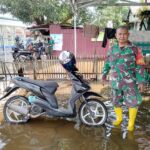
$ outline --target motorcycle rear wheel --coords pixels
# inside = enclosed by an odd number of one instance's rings
[[[4,106],[3,111],[4,118],[6,122],[11,123],[26,123],[29,119],[30,118],[26,115],[24,115],[15,111],[10,108],[9,108],[8,104],[9,105],[13,104],[13,106],[16,106],[20,108],[25,109],[28,111],[29,111],[29,107],[30,103],[28,102],[27,98],[19,95],[15,96],[14,96],[8,99]]]
[[[96,99],[89,99],[88,98],[87,103],[83,102],[80,107],[79,110],[79,117],[82,123],[89,126],[100,126],[104,124],[106,122],[108,114],[107,111],[106,107],[100,100]]]
[[[20,55],[18,58],[19,62],[26,62],[27,60],[27,56],[23,55]]]

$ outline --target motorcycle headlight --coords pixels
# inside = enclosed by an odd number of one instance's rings
[[[10,83],[9,86],[9,87],[13,87],[15,84],[14,83]]]

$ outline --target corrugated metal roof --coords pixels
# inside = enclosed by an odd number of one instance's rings
[[[9,13],[3,14],[1,12],[0,17],[0,25],[12,26],[23,27],[27,27],[27,25],[17,19],[18,18],[12,17],[14,16]]]
[[[2,18],[4,19],[0,18],[0,25],[4,25],[5,27],[5,25],[9,26],[13,26],[24,27],[26,28],[28,26],[24,24],[20,21],[12,20],[6,19]]]

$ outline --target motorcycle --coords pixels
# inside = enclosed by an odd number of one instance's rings
[[[14,61],[23,62],[33,60],[33,57],[31,52],[25,50],[21,50],[17,47],[12,47],[12,52],[13,50],[12,54]]]
[[[36,118],[43,115],[50,117],[54,117],[71,118],[77,117],[79,116],[80,121],[84,124],[92,126],[99,126],[105,123],[107,118],[107,111],[105,106],[102,101],[101,101],[96,98],[91,98],[89,97],[95,96],[101,98],[101,96],[96,93],[89,91],[90,87],[88,83],[82,79],[81,75],[80,75],[76,72],[74,72],[69,74],[71,78],[72,82],[72,88],[71,97],[68,101],[68,107],[66,108],[59,108],[55,93],[58,87],[58,83],[54,81],[38,81],[29,79],[25,77],[16,77],[11,80],[14,84],[12,87],[8,88],[7,92],[0,100],[4,99],[5,98],[13,92],[19,88],[23,88],[33,93],[28,97],[17,95],[9,98],[5,104],[3,110],[4,118],[7,122],[14,123],[23,123],[27,122],[30,118]],[[81,100],[81,103],[78,110],[76,110],[76,101],[78,101]]]
[[[90,90],[91,89],[89,84],[83,77],[75,68],[74,71],[67,72],[72,82],[72,86],[71,95],[69,99],[67,104],[67,108],[63,107],[58,107],[58,102],[55,93],[58,87],[58,83],[54,81],[42,81],[34,80],[24,77],[16,77],[12,79],[13,86],[10,87],[6,89],[6,94],[1,98],[0,99],[1,100],[5,98],[13,92],[20,88],[21,88],[25,89],[31,93],[28,97],[18,95],[10,97],[6,102],[3,109],[4,118],[7,122],[14,123],[24,123],[28,121],[28,120],[32,118],[36,118],[40,116],[53,117],[58,118],[62,118],[67,120],[74,119],[77,123],[79,122],[89,126],[99,126],[103,125],[106,121],[108,115],[106,107],[102,101],[102,96]],[[79,106],[76,102],[80,102]]]

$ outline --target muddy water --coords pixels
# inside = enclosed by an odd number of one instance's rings
[[[107,124],[105,126],[97,128],[90,128],[83,125],[79,125],[72,122],[61,120],[48,119],[44,118],[32,119],[29,123],[21,125],[12,125],[2,122],[0,128],[0,149],[3,150],[113,150],[150,150],[150,102],[144,102],[139,109],[136,124],[136,129],[134,133],[127,133],[126,129],[127,119],[124,115],[124,121],[121,127],[115,128],[110,123],[113,118],[110,114]],[[110,113],[111,115],[111,110]]]

